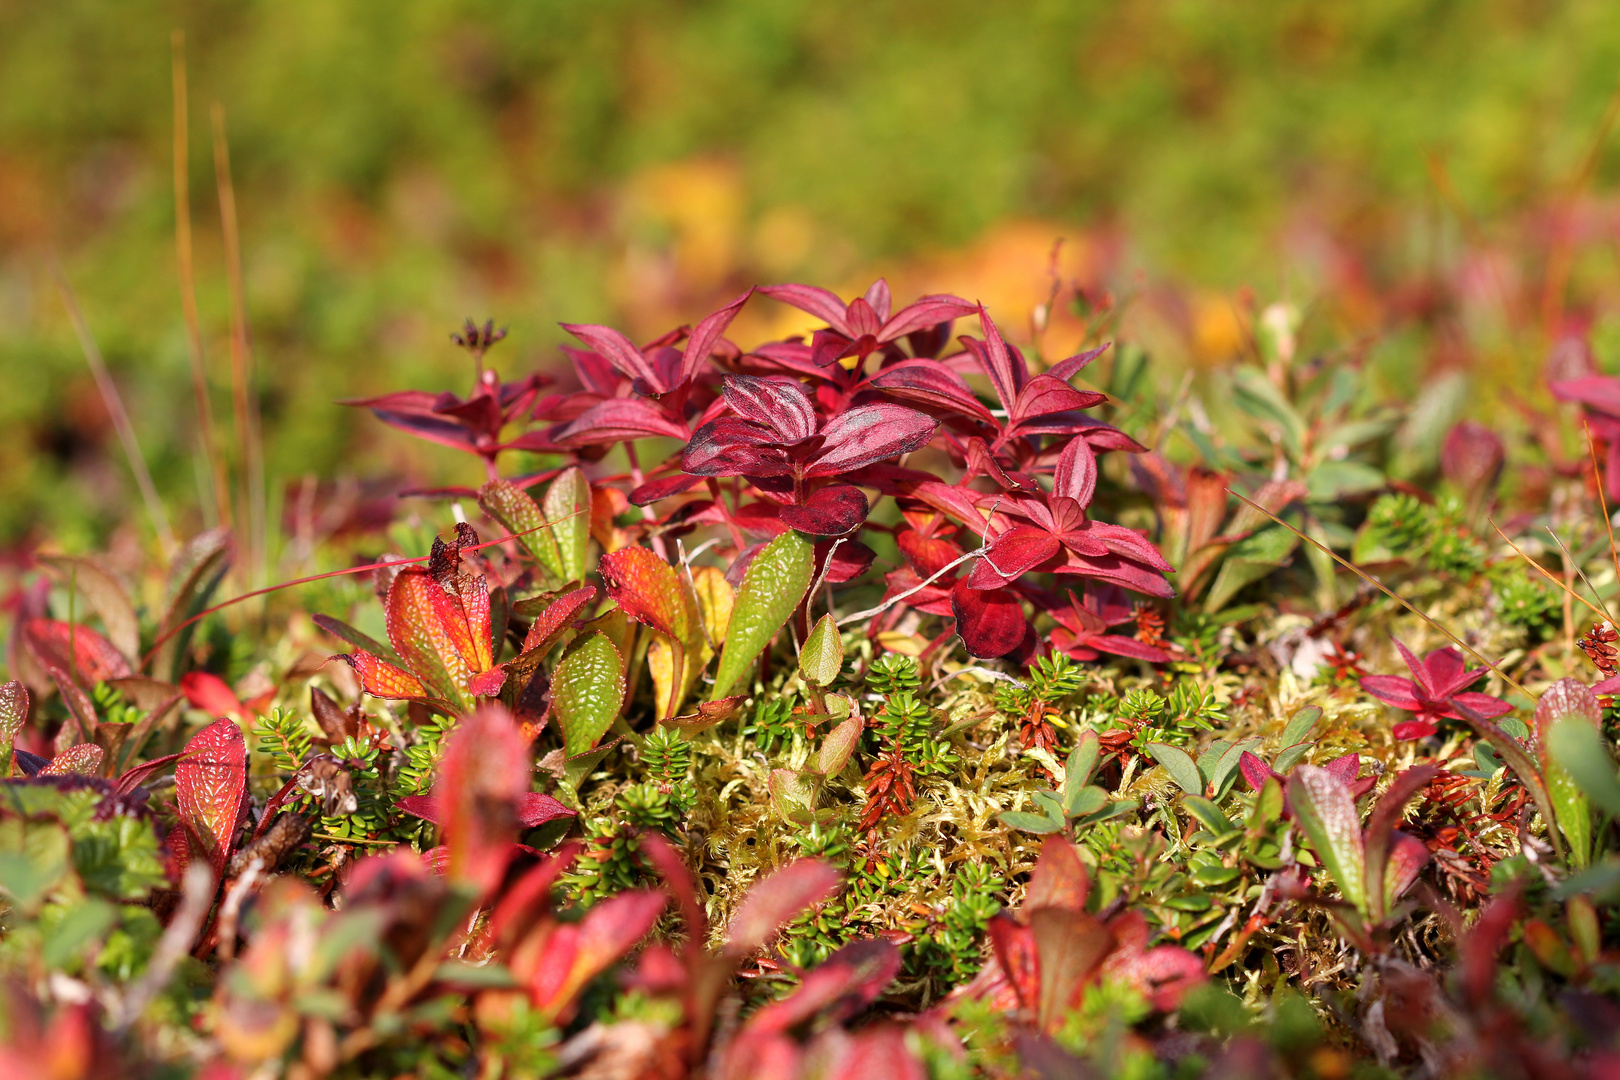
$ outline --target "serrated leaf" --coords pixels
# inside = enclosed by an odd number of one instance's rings
[[[1279,744],[1284,747],[1291,747],[1307,741],[1323,714],[1322,708],[1314,706],[1307,706],[1296,711],[1286,724],[1279,738]]]
[[[825,614],[815,624],[801,649],[799,660],[799,671],[806,681],[820,687],[826,687],[836,679],[842,666],[844,651],[837,627],[830,614]]]
[[[800,533],[790,530],[775,538],[750,561],[735,599],[710,701],[728,696],[739,681],[751,670],[753,663],[802,600],[811,582],[814,545]]]
[[[562,581],[582,580],[589,568],[588,561],[592,498],[590,484],[578,466],[564,470],[548,487],[541,506],[558,549],[560,574]]]
[[[1149,754],[1161,765],[1175,782],[1187,793],[1193,795],[1200,795],[1203,789],[1202,780],[1195,762],[1189,754],[1177,747],[1161,743],[1149,743],[1146,748]]]
[[[1040,835],[1047,835],[1059,832],[1063,827],[1062,823],[1054,821],[1050,818],[1043,815],[1019,811],[1006,811],[998,814],[998,820],[1012,828]]]
[[[527,492],[506,480],[497,478],[489,481],[478,490],[478,501],[481,509],[511,534],[518,536],[518,541],[550,577],[555,585],[572,579],[563,574],[561,554],[551,528],[545,526],[545,517],[540,507]]]
[[[619,651],[604,633],[592,632],[578,640],[557,664],[552,681],[553,706],[565,743],[565,753],[571,757],[593,749],[616,719],[622,706],[625,689],[623,664]]]
[[[12,750],[15,738],[28,716],[30,700],[27,690],[20,681],[13,680],[0,686],[0,781],[9,777],[12,769]]]
[[[640,546],[631,546],[603,555],[598,566],[608,595],[628,617],[654,629],[690,648],[695,648],[702,640],[696,603],[676,569],[651,550]]]
[[[233,720],[220,719],[204,728],[189,740],[175,769],[177,810],[190,841],[192,852],[208,860],[218,881],[229,861],[245,811],[248,751],[240,729]]]
[[[1365,915],[1367,908],[1364,842],[1354,800],[1347,786],[1323,768],[1301,764],[1288,779],[1288,799],[1295,817],[1321,863],[1349,903]]]
[[[94,777],[99,771],[105,753],[101,746],[91,743],[81,743],[66,748],[55,755],[47,765],[41,770],[40,775],[60,775],[75,774]]]

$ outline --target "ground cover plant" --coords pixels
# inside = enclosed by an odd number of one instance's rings
[[[1208,406],[1160,382],[1141,349],[1103,339],[1108,317],[1066,358],[1015,347],[983,305],[949,294],[896,301],[882,279],[851,299],[808,285],[763,286],[651,341],[569,323],[568,372],[501,373],[503,332],[471,323],[453,337],[473,374],[469,394],[414,388],[350,403],[403,432],[467,454],[466,486],[417,491],[413,515],[351,536],[331,572],[252,599],[228,531],[204,531],[148,573],[122,579],[97,555],[44,554],[15,602],[0,715],[0,1035],[6,1075],[789,1077],[1615,1076],[1620,786],[1613,754],[1620,637],[1609,615],[1620,572],[1610,528],[1620,381],[1566,357],[1550,388],[1569,411],[1535,416],[1535,446],[1370,393],[1356,354],[1313,355],[1298,347],[1299,312],[1278,304]],[[812,335],[757,343],[727,336],[744,306],[786,304],[823,324]],[[1440,466],[1420,484],[1391,474],[1395,456],[1427,439]],[[1508,463],[1531,462],[1541,488],[1499,497]],[[1096,313],[1093,298],[1057,282],[1054,297]]]

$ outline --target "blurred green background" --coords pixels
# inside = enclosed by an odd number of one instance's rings
[[[1334,298],[1335,317],[1352,333],[1378,333],[1402,285],[1460,267],[1458,252],[1540,246],[1569,190],[1604,194],[1620,174],[1620,146],[1604,142],[1582,172],[1620,73],[1620,16],[1611,0],[1363,0],[1353,3],[1127,0],[989,5],[952,0],[641,0],[372,0],[229,3],[4,0],[0,15],[0,535],[7,548],[51,536],[70,550],[104,542],[121,520],[140,521],[134,489],[47,267],[59,258],[125,396],[160,489],[186,531],[198,524],[195,418],[175,261],[170,32],[184,30],[189,81],[189,168],[199,299],[219,439],[231,446],[228,305],[209,109],[223,107],[235,181],[273,505],[285,517],[301,478],[361,475],[474,482],[478,463],[392,433],[333,399],[409,387],[465,390],[471,372],[446,337],[465,315],[493,316],[513,333],[492,358],[507,374],[554,363],[558,321],[611,321],[646,336],[695,317],[752,282],[800,278],[848,291],[885,272],[903,300],[911,288],[946,288],[986,300],[1016,327],[1046,291],[1047,250],[1064,236],[1063,272],[1091,288],[1135,291],[1150,299],[1142,332],[1171,363],[1212,363],[1240,345],[1231,296]],[[1613,275],[1612,215],[1580,219],[1606,252],[1573,264],[1572,275]],[[789,317],[760,307],[745,330],[790,329]],[[1536,353],[1535,342],[1509,334],[1505,350]]]

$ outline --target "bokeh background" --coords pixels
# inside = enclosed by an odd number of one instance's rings
[[[692,319],[756,281],[807,280],[850,294],[883,273],[900,299],[940,288],[985,301],[1021,337],[1057,273],[1091,295],[1129,302],[1125,328],[1169,372],[1210,369],[1244,350],[1255,311],[1280,298],[1301,306],[1316,341],[1372,351],[1397,393],[1449,372],[1479,410],[1538,395],[1547,358],[1572,334],[1604,365],[1615,361],[1620,139],[1608,137],[1620,68],[1620,15],[1611,0],[1361,0],[1357,3],[1094,0],[987,5],[956,0],[282,0],[276,3],[0,1],[0,545],[15,551],[48,536],[72,551],[100,544],[140,511],[132,483],[52,273],[61,267],[122,391],[161,494],[185,532],[202,522],[187,338],[176,267],[171,32],[184,32],[190,137],[187,157],[200,323],[218,439],[233,447],[227,278],[211,111],[222,109],[234,182],[273,515],[283,519],[310,484],[356,476],[476,482],[477,463],[399,436],[334,399],[407,387],[466,390],[470,366],[447,336],[469,314],[511,328],[492,360],[507,374],[556,365],[559,320],[610,322],[645,337]],[[795,313],[761,302],[736,327],[739,341],[795,328]]]

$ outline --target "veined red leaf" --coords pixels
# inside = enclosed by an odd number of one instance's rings
[[[103,747],[92,743],[81,743],[69,747],[56,754],[38,775],[56,775],[77,774],[87,776],[98,775],[104,755]]]
[[[791,473],[792,466],[785,448],[769,444],[769,433],[751,422],[735,417],[722,417],[701,426],[693,435],[682,455],[681,467],[685,472],[700,476],[721,476],[744,475],[759,477],[785,476]]]
[[[624,665],[619,652],[607,635],[594,630],[576,642],[557,664],[552,681],[553,708],[564,737],[566,754],[572,757],[593,749],[620,713],[625,691]]]
[[[190,841],[190,850],[208,860],[218,880],[228,863],[246,813],[247,747],[237,722],[220,718],[202,729],[189,740],[175,769],[177,811]]]
[[[812,401],[801,384],[788,378],[765,378],[747,375],[726,375],[721,389],[727,403],[740,417],[772,431],[781,443],[790,445],[811,437],[816,432],[817,419]]]
[[[912,530],[906,530],[895,536],[898,548],[919,576],[925,578],[940,571],[964,553],[954,541],[935,536],[927,536]]]
[[[734,602],[710,700],[716,701],[729,695],[738,682],[750,671],[755,660],[800,603],[809,587],[814,564],[814,545],[797,531],[787,531],[774,539],[750,561]]]
[[[912,409],[889,402],[857,406],[830,419],[822,428],[823,448],[804,473],[807,478],[839,475],[882,460],[919,449],[931,440],[937,427],[935,419]]]
[[[134,673],[127,659],[102,635],[84,624],[72,624],[52,619],[36,617],[25,620],[22,627],[22,642],[43,666],[59,668],[74,675],[86,686],[116,678],[129,677]]]
[[[997,419],[978,399],[962,377],[943,364],[929,360],[915,360],[886,368],[871,380],[871,385],[892,397],[917,405],[933,407],[994,425]]]
[[[679,473],[674,475],[647,481],[631,491],[628,498],[630,505],[645,506],[688,490],[702,483],[704,478],[691,474]]]
[[[472,673],[441,623],[434,595],[443,591],[426,570],[413,567],[399,571],[391,585],[385,613],[388,636],[395,650],[405,661],[410,671],[433,697],[453,705],[465,704],[465,683]]]
[[[1392,833],[1382,884],[1382,898],[1383,910],[1387,913],[1399,899],[1416,881],[1419,874],[1431,856],[1426,844],[1416,837],[1397,830]]]
[[[634,379],[641,379],[661,394],[669,389],[659,377],[658,373],[639,348],[619,331],[610,327],[591,324],[575,324],[561,323],[562,328],[583,342],[625,376]]]
[[[781,507],[779,514],[781,520],[798,531],[817,536],[841,536],[851,532],[865,522],[869,509],[867,498],[859,488],[848,484],[834,484],[811,493],[802,505],[789,505]]]
[[[594,445],[604,445],[653,437],[664,437],[686,440],[690,431],[654,405],[640,398],[610,398],[588,409],[575,419],[550,432],[551,442],[565,449],[579,449]]]
[[[961,338],[962,343],[975,358],[990,380],[1004,409],[1011,415],[1024,381],[1017,368],[1022,362],[1016,362],[996,325],[982,305],[977,308],[982,331],[986,335],[983,343],[969,337]]]
[[[1084,439],[1072,439],[1065,446],[1055,470],[1053,494],[1072,498],[1083,507],[1089,507],[1094,495],[1098,472],[1095,456],[1089,444]]]
[[[1031,377],[1020,391],[1012,411],[1010,426],[1015,427],[1022,421],[1059,412],[1089,408],[1106,401],[1106,396],[1098,392],[1077,390],[1061,379],[1047,373]]]
[[[516,836],[518,800],[529,791],[529,749],[507,709],[497,704],[484,704],[462,721],[449,736],[439,764],[439,779],[435,786],[444,815],[443,824],[448,855],[447,876],[471,887],[480,897],[499,884]]]
[[[984,555],[977,560],[967,580],[969,588],[982,590],[999,588],[1016,580],[1028,571],[1056,556],[1061,548],[1059,539],[1046,530],[1035,526],[1021,525],[1010,529],[992,542]]]
[[[1088,365],[1111,346],[1112,342],[1103,344],[1054,364],[1045,374],[1067,383],[1070,378]]]
[[[339,658],[349,663],[359,676],[364,691],[376,697],[392,700],[422,699],[432,696],[425,685],[413,675],[363,650],[348,654],[339,654]]]
[[[725,952],[734,957],[745,956],[768,943],[780,929],[804,910],[831,897],[841,886],[842,876],[830,864],[814,859],[800,859],[790,863],[751,886],[727,928]]]
[[[592,584],[558,596],[534,617],[523,643],[523,653],[525,657],[537,649],[549,650],[596,596],[596,588]]]
[[[1324,769],[1301,764],[1292,771],[1287,784],[1288,801],[1298,822],[1323,866],[1351,905],[1364,914],[1367,910],[1365,852],[1362,832],[1353,797],[1345,784]]]
[[[978,306],[959,297],[948,294],[929,294],[919,298],[884,321],[876,335],[879,342],[890,342],[908,334],[973,314]],[[884,312],[878,311],[881,318]]]
[[[688,338],[680,362],[680,377],[683,382],[689,381],[697,375],[716,347],[725,331],[755,290],[751,289],[700,321]]]
[[[758,288],[760,293],[795,307],[822,320],[834,329],[849,336],[853,336],[846,320],[848,308],[844,302],[828,290],[817,287],[798,284],[771,285]]]
[[[609,596],[627,616],[662,633],[686,646],[694,645],[701,638],[695,601],[676,569],[651,550],[640,546],[632,546],[602,555],[598,568]]]
[[[1026,629],[1024,612],[1016,596],[1006,589],[973,589],[964,577],[954,587],[951,594],[952,612],[957,621],[957,631],[970,655],[983,659],[1003,656],[1017,648],[1023,638]]]

